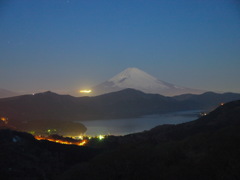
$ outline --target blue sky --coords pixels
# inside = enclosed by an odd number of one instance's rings
[[[236,0],[125,0],[118,1],[112,0],[4,0],[0,2],[0,87],[19,92],[30,92],[50,90],[58,92],[68,92],[95,85],[104,81],[128,67],[137,67],[162,80],[179,85],[194,88],[210,90],[240,92],[240,3]]]

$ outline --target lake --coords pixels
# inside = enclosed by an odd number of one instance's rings
[[[159,125],[168,124],[178,124],[195,120],[197,119],[199,114],[202,111],[198,110],[193,110],[195,111],[183,111],[166,114],[150,115],[137,118],[117,119],[99,120],[79,121],[87,127],[87,130],[86,135],[94,136],[99,135],[124,135],[132,133],[141,132],[145,130],[149,130],[154,127]]]

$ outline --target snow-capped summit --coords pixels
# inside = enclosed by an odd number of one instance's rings
[[[139,69],[135,68],[128,68],[126,69],[109,80],[107,81],[114,83],[114,87],[127,88],[131,88],[141,90],[151,90],[149,89],[155,90],[156,88],[160,88],[165,89],[169,88],[169,85],[166,83],[162,81],[160,81],[156,78],[150,75]]]
[[[110,79],[92,88],[94,95],[98,95],[107,93],[117,91],[128,88],[139,90],[146,93],[157,94],[168,96],[178,95],[188,93],[196,94],[203,93],[204,91],[193,89],[177,86],[160,80],[137,68],[128,68],[126,69]]]

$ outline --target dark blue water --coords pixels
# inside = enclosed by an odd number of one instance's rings
[[[197,119],[200,112],[200,110],[196,110],[192,111],[184,111],[167,114],[157,115],[144,116],[139,118],[119,119],[104,120],[100,120],[82,121],[80,122],[86,126],[88,130],[87,129],[86,135],[96,136],[97,135],[124,135],[132,133],[141,132],[145,130],[149,130],[154,127],[159,125],[168,124],[178,124],[191,121]]]

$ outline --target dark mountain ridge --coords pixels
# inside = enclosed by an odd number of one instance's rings
[[[13,96],[18,96],[19,94],[15,92],[12,92],[12,91],[0,88],[0,98],[12,97]]]
[[[220,93],[209,92],[205,92],[205,93],[198,95],[190,94],[186,94],[172,97],[174,98],[174,99],[182,101],[186,101],[186,100],[199,103],[202,106],[209,107],[216,106],[216,103],[218,103],[218,104],[232,101],[240,99],[239,98],[239,94],[235,93],[230,93],[230,92],[219,94]]]
[[[120,91],[93,97],[80,97],[78,98],[67,95],[59,95],[49,91],[32,95],[26,95],[0,99],[0,117],[8,119],[7,127],[14,127],[20,130],[37,133],[39,134],[46,133],[51,129],[62,135],[78,135],[85,132],[87,128],[82,124],[73,121],[76,121],[98,119],[112,119],[137,117],[145,115],[164,113],[187,110],[211,110],[218,106],[220,103],[240,99],[240,94],[226,93],[227,94],[206,93],[199,95],[189,95],[187,96],[167,97],[157,94],[148,94],[132,89],[127,89]]]
[[[145,132],[123,136],[110,136],[101,141],[88,142],[88,147],[81,147],[57,144],[52,142],[42,141],[36,141],[30,134],[7,130],[0,130],[0,147],[1,164],[0,169],[1,177],[5,179],[60,179],[64,180],[69,179],[73,180],[82,179],[141,179],[186,180],[190,180],[194,179],[198,180],[207,179],[216,180],[223,179],[225,180],[240,179],[240,172],[239,174],[240,163],[240,100],[228,103],[219,107],[205,116],[195,121],[177,125],[167,125],[159,126]]]
[[[49,121],[57,120],[68,121],[72,121],[96,119],[123,118],[135,117],[152,114],[163,113],[185,110],[203,109],[204,110],[217,107],[220,103],[224,103],[230,101],[240,99],[240,94],[228,93],[223,94],[211,93],[206,93],[199,95],[185,95],[173,97],[167,97],[157,94],[148,94],[132,89],[127,89],[120,91],[93,97],[80,97],[78,98],[67,95],[60,95],[50,92],[41,93],[33,95],[26,95],[0,99],[0,117],[9,117],[9,120],[24,121],[44,120]]]
[[[61,179],[77,179],[81,174],[81,179],[143,179],[184,180],[190,180],[194,179],[199,180],[205,179],[220,180],[240,179],[240,172],[239,174],[240,163],[240,101],[234,101],[219,107],[215,110],[207,115],[195,121],[177,125],[162,125],[145,132],[128,135],[122,137],[109,136],[104,142],[101,147],[112,150],[96,157],[83,167],[81,166],[75,166],[61,176]]]
[[[125,142],[124,138],[128,141],[132,141],[136,143],[138,141],[142,143],[145,138],[148,142],[151,141],[157,143],[167,141],[172,141],[181,140],[187,137],[193,136],[200,133],[211,133],[223,128],[229,127],[240,126],[240,100],[232,102],[220,106],[213,111],[208,114],[208,115],[200,117],[200,118],[194,121],[189,122],[176,125],[161,125],[154,128],[148,131],[127,135],[123,137],[122,142]]]
[[[78,162],[78,163],[87,161],[101,152],[99,149],[95,149],[87,147],[82,147],[74,145],[65,145],[52,142],[48,141],[39,141],[34,138],[31,134],[9,130],[10,129],[0,129],[0,160],[0,169],[1,179],[8,180],[16,180],[14,179],[22,180],[31,179],[41,180],[45,180],[56,179],[56,175],[60,174],[64,171]]]

